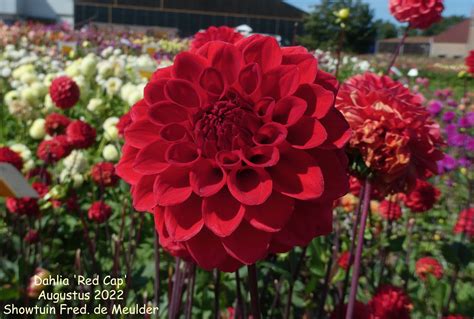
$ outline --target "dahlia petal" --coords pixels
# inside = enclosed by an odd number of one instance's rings
[[[171,78],[171,71],[173,66],[172,65],[167,67],[157,69],[155,72],[153,72],[150,82],[155,82],[165,78]]]
[[[240,72],[238,80],[240,85],[245,93],[248,95],[250,95],[257,90],[260,85],[262,78],[262,72],[260,66],[256,63],[250,63],[243,68]]]
[[[221,271],[226,272],[234,272],[238,270],[242,265],[242,263],[233,258],[229,256],[227,256],[227,258],[216,267]]]
[[[179,168],[171,167],[158,175],[157,176],[153,187],[154,197],[158,205],[163,206],[168,206],[180,204],[187,200],[192,194],[192,189],[189,180],[189,170],[184,168]]]
[[[156,205],[154,198],[153,191],[153,185],[155,181],[157,175],[148,175],[141,177],[137,184],[133,186],[133,204],[134,208],[138,211],[151,211]]]
[[[279,151],[277,147],[269,146],[255,146],[257,147],[250,148],[243,151],[243,159],[249,166],[256,167],[268,167],[273,166],[277,164],[279,160]]]
[[[325,117],[320,120],[321,123],[324,127],[328,135],[325,143],[323,144],[324,148],[342,148],[349,140],[352,134],[351,130],[348,123],[344,117],[341,112],[334,108],[332,108],[326,115]]]
[[[138,148],[142,148],[151,143],[157,140],[159,136],[160,127],[154,124],[147,120],[140,120],[130,124],[125,130],[124,133],[126,142],[132,146]]]
[[[335,76],[327,72],[323,71],[319,69],[316,76],[315,83],[319,85],[332,92],[336,97],[338,90],[338,88],[339,84]]]
[[[224,79],[221,73],[217,69],[213,68],[206,68],[202,73],[200,77],[199,82],[200,86],[206,91],[212,95],[216,96],[220,96],[224,92],[225,86]]]
[[[189,252],[192,257],[200,267],[206,270],[211,270],[217,267],[227,259],[228,255],[221,242],[214,234],[205,227],[203,227],[199,233],[184,243],[187,247]]]
[[[253,227],[243,219],[238,228],[229,236],[221,239],[225,249],[232,257],[245,264],[252,264],[265,257],[267,253],[267,251],[272,234],[258,230]]]
[[[257,145],[262,146],[277,146],[281,144],[286,138],[288,133],[286,128],[282,125],[278,123],[270,122],[259,128],[259,129],[255,134],[253,138],[253,142]]]
[[[238,167],[240,167],[241,163],[241,156],[239,151],[221,151],[216,154],[216,161],[220,167],[224,168],[225,169],[232,169]]]
[[[132,185],[136,184],[139,180],[143,174],[137,174],[132,168],[135,159],[139,150],[127,144],[125,144],[122,149],[122,156],[118,164],[115,166],[116,174],[121,178],[128,183]]]
[[[143,119],[145,119],[148,114],[148,110],[149,106],[145,100],[146,99],[142,99],[133,105],[130,111],[130,117],[133,121],[137,121]]]
[[[165,125],[160,131],[160,136],[163,140],[171,143],[172,142],[179,142],[185,140],[187,137],[187,131],[185,127],[183,125],[175,123],[170,123],[172,124]]]
[[[153,124],[160,125],[164,125],[172,123],[181,122],[187,120],[187,111],[182,107],[174,103],[168,101],[164,101],[153,105],[149,107],[148,112],[148,117]]]
[[[289,126],[294,124],[302,117],[306,110],[306,103],[303,99],[293,96],[288,96],[281,99],[277,102],[273,111],[272,118],[273,122],[276,122],[286,126]]]
[[[245,214],[245,206],[239,202],[230,194],[228,190],[224,188],[218,193],[212,196],[204,198],[202,204],[202,210],[204,222],[207,228],[211,230],[213,233],[219,237],[226,237],[232,234],[240,224]]]
[[[318,148],[311,151],[311,155],[316,159],[323,173],[324,183],[324,192],[318,201],[331,201],[343,196],[349,191],[349,181],[348,174],[346,169],[347,165],[347,156],[343,151],[325,150]]]
[[[160,79],[156,81],[151,81],[145,86],[144,91],[144,99],[148,105],[152,105],[164,100],[165,100],[165,86],[169,79]]]
[[[263,204],[256,206],[247,206],[245,216],[246,220],[255,228],[266,232],[276,232],[282,229],[286,224],[290,218],[294,208],[295,201],[294,199],[280,194],[274,191],[271,196]]]
[[[207,65],[207,60],[202,57],[198,55],[187,52],[182,52],[177,54],[174,60],[173,67],[171,73],[173,77],[185,80],[192,82],[197,82],[201,73]]]
[[[240,51],[244,51],[247,46],[251,43],[260,39],[264,37],[263,35],[257,34],[253,34],[255,35],[250,35],[252,36],[242,38],[242,39],[235,43],[235,45]]]
[[[167,206],[164,211],[164,216],[166,228],[171,238],[176,241],[185,241],[190,239],[200,232],[204,224],[201,210],[202,200],[193,194],[191,197],[182,203],[172,206]]]
[[[135,171],[145,175],[157,174],[167,169],[171,165],[166,162],[165,155],[167,150],[169,146],[161,141],[157,141],[148,145],[139,151],[134,160],[132,167]]]
[[[242,56],[238,49],[234,45],[223,42],[215,41],[210,43],[208,50],[208,59],[210,60],[212,67],[216,68],[223,76],[225,81],[227,85],[231,85],[237,80],[239,72],[241,67],[242,61]]]
[[[185,80],[173,79],[169,79],[164,88],[164,92],[166,97],[177,104],[185,107],[196,108],[200,106],[200,97],[191,83]]]
[[[232,170],[227,180],[227,183],[229,190],[234,197],[243,204],[248,205],[259,205],[266,201],[271,194],[272,190],[272,181],[269,175],[265,170],[261,168],[244,167],[242,168]]]
[[[200,152],[197,148],[195,144],[190,142],[180,142],[171,145],[167,150],[165,156],[168,163],[178,166],[190,166],[197,161],[200,157]]]
[[[264,74],[262,84],[260,89],[261,91],[261,95],[271,97],[277,100],[283,97],[293,94],[297,90],[299,83],[299,72],[296,66],[290,65],[281,65],[271,70]]]
[[[255,111],[258,116],[265,122],[269,122],[271,119],[272,114],[275,107],[275,100],[272,98],[264,97],[255,103],[254,108]]]
[[[246,46],[242,53],[244,58],[245,63],[256,63],[260,65],[263,72],[267,72],[272,69],[279,66],[282,60],[282,55],[281,50],[275,38],[269,37],[263,37],[251,42]]]
[[[303,149],[307,149],[316,147],[322,144],[327,138],[327,133],[323,125],[317,119],[304,116],[294,125],[288,128],[288,132],[287,141],[292,144],[293,147]]]
[[[218,166],[211,160],[204,159],[195,163],[193,167],[190,172],[190,184],[195,194],[202,197],[208,197],[213,195],[220,191],[226,182],[226,176],[225,171]]]
[[[314,158],[304,151],[290,148],[283,151],[281,149],[279,163],[273,167],[267,168],[271,175],[274,189],[281,193],[290,197],[302,200],[307,200],[316,199],[321,196],[324,190],[324,181],[321,169]]]
[[[304,84],[299,86],[298,90],[296,91],[294,95],[303,99],[307,102],[307,107],[305,115],[319,119],[323,118],[329,111],[333,107],[335,100],[335,96],[332,91],[328,90],[321,86],[316,84]]]
[[[285,46],[287,47],[282,47],[281,49],[284,59],[287,55],[288,56],[295,54],[307,54],[308,52],[308,51],[305,47],[301,46]]]
[[[282,65],[295,65],[298,67],[300,74],[300,84],[307,83],[313,83],[316,77],[318,70],[318,63],[316,59],[313,55],[306,52],[304,53],[298,53],[294,52],[290,53],[282,49],[283,54]]]

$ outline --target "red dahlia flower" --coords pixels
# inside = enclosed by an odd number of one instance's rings
[[[425,181],[421,180],[417,180],[416,184],[415,189],[406,196],[404,200],[406,207],[410,208],[411,212],[424,212],[430,210],[434,205],[439,198],[440,194],[439,190],[431,184]]]
[[[127,113],[120,117],[119,121],[116,125],[117,128],[120,136],[123,136],[124,134],[125,129],[130,125],[132,121],[131,118],[130,113]]]
[[[52,114],[47,115],[45,119],[45,129],[48,134],[52,136],[64,134],[68,125],[70,124],[71,120],[67,117],[61,114],[55,113],[50,113]]]
[[[440,279],[443,275],[443,267],[440,263],[439,261],[434,258],[430,257],[424,257],[419,259],[416,263],[415,267],[415,271],[417,275],[420,279],[425,280],[429,274],[433,275],[436,279]]]
[[[37,192],[40,198],[43,198],[49,191],[49,189],[47,185],[41,182],[33,182],[32,185],[33,189]]]
[[[17,170],[21,171],[23,167],[23,161],[20,155],[16,152],[12,150],[8,147],[0,147],[0,163],[8,163],[15,167]]]
[[[209,42],[194,53],[184,52],[177,55],[173,66],[157,71],[145,88],[144,99],[133,106],[130,112],[132,122],[125,131],[125,143],[121,160],[117,167],[117,174],[130,184],[134,207],[138,210],[154,212],[156,226],[161,243],[179,243],[191,256],[197,264],[206,269],[218,268],[225,271],[232,271],[243,264],[251,264],[263,258],[269,253],[286,252],[296,245],[305,246],[316,236],[328,234],[331,230],[333,201],[347,192],[348,182],[346,171],[347,162],[342,148],[349,136],[349,127],[342,115],[333,107],[337,82],[331,75],[317,69],[317,60],[302,47],[280,48],[273,38],[258,35],[241,40],[234,45],[220,41]]]
[[[371,318],[370,314],[369,307],[363,303],[358,301],[355,301],[352,317],[352,319],[369,319]],[[347,309],[348,305],[346,303],[342,308],[341,305],[336,306],[335,310],[331,313],[330,318],[331,319],[336,319],[345,318],[346,316]]]
[[[450,315],[442,317],[442,319],[470,319],[470,317],[459,315]]]
[[[42,160],[47,163],[54,163],[65,157],[71,153],[71,147],[68,141],[66,136],[61,135],[53,137],[51,140],[45,140],[40,143],[37,150],[37,156]]]
[[[26,197],[24,198],[6,198],[6,204],[7,210],[11,213],[17,215],[36,216],[40,214],[40,212],[37,200],[38,199]]]
[[[369,302],[369,305],[371,313],[371,318],[384,319],[410,319],[410,312],[412,308],[411,300],[405,293],[402,289],[392,286],[382,286]]]
[[[46,168],[40,167],[36,167],[27,172],[26,175],[27,179],[31,179],[39,181],[47,185],[51,185],[52,179],[51,175]]]
[[[39,242],[39,235],[38,231],[34,230],[35,229],[30,229],[24,237],[24,241],[29,244],[33,244]]]
[[[84,149],[89,147],[94,144],[96,136],[96,130],[91,126],[87,123],[80,120],[75,120],[69,124],[66,130],[66,134],[68,141],[72,147],[72,148],[77,149]]]
[[[429,27],[433,24],[441,20],[441,14],[444,9],[443,0],[390,0],[389,7],[391,13],[399,22],[408,22],[411,28],[425,29]]]
[[[97,184],[103,187],[115,186],[119,179],[115,172],[115,168],[113,163],[109,162],[102,162],[94,165],[91,170],[91,176],[93,181]]]
[[[339,267],[340,267],[345,270],[347,270],[349,266],[349,261],[350,253],[349,251],[346,251],[342,252],[338,259],[337,263]]]
[[[237,42],[243,38],[243,35],[238,32],[233,28],[226,26],[222,26],[218,27],[212,26],[205,30],[197,32],[194,36],[194,38],[192,42],[190,51],[193,52],[197,51],[201,47],[207,43],[211,41],[222,41],[228,43],[233,44]]]
[[[390,221],[394,221],[400,219],[402,214],[402,210],[400,206],[396,201],[390,200],[383,200],[380,204],[378,208],[378,211],[381,216],[385,219]]]
[[[374,183],[377,189],[383,189],[387,191],[404,192],[414,187],[417,178],[425,179],[430,175],[437,172],[437,161],[443,158],[443,154],[439,149],[443,143],[441,138],[439,126],[431,119],[430,115],[422,105],[419,97],[413,94],[399,82],[393,80],[387,76],[380,76],[370,73],[360,74],[349,79],[342,85],[337,98],[336,107],[342,111],[354,132],[353,136],[350,141],[350,152],[362,157],[365,164],[374,175]]]
[[[49,93],[54,104],[58,107],[62,109],[68,109],[74,106],[78,102],[80,95],[80,90],[77,84],[70,78],[66,76],[60,76],[53,80],[49,88]]]
[[[104,202],[102,201],[95,201],[91,206],[88,211],[88,218],[93,221],[97,223],[102,223],[108,220],[112,213],[112,211],[111,207]]]
[[[468,72],[472,74],[474,74],[474,50],[471,50],[465,60],[465,63],[468,68]]]
[[[474,237],[474,207],[471,207],[460,212],[457,222],[454,228],[454,233],[458,233],[465,234],[470,238]]]

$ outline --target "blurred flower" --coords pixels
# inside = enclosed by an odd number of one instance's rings
[[[349,18],[350,14],[350,9],[348,8],[343,8],[338,11],[337,10],[336,16],[341,20],[345,20]]]
[[[46,132],[51,136],[64,134],[66,132],[66,128],[67,128],[71,121],[69,118],[61,114],[56,113],[52,113],[48,115],[47,115],[45,119],[45,124],[44,124]]]
[[[428,274],[433,275],[436,279],[440,279],[443,275],[443,267],[440,263],[439,261],[434,258],[430,257],[424,257],[417,260],[415,267],[415,271],[418,277],[423,280],[426,280]]]
[[[38,204],[37,199],[28,197],[22,198],[14,198],[8,197],[6,200],[6,204],[7,210],[11,213],[16,215],[37,216],[41,213],[40,212]]]
[[[117,149],[114,145],[110,144],[107,144],[104,148],[102,154],[103,158],[107,161],[111,161],[114,162],[118,160],[120,155]]]
[[[212,26],[207,29],[203,31],[200,31],[194,35],[194,39],[191,43],[191,52],[197,51],[201,47],[207,43],[211,41],[221,41],[233,44],[243,38],[241,34],[235,31],[235,29],[225,26],[216,27]]]
[[[119,118],[115,117],[108,117],[104,122],[102,126],[104,130],[104,136],[107,140],[112,141],[117,139],[119,134],[119,132],[117,126],[118,121],[119,123]]]
[[[453,230],[455,234],[464,234],[468,236],[470,238],[474,237],[474,207],[472,207],[464,210],[459,213],[458,219]]]
[[[34,244],[38,242],[39,242],[40,237],[38,231],[33,229],[29,229],[25,236],[24,237],[24,241],[28,244]]]
[[[370,309],[368,306],[363,303],[356,300],[354,306],[353,313],[351,318],[354,319],[369,319],[371,318],[370,313]],[[337,305],[333,312],[331,313],[330,318],[331,319],[337,319],[344,318],[346,317],[347,309],[348,305],[346,303],[342,308],[341,305]]]
[[[97,184],[103,187],[108,187],[116,185],[119,179],[115,172],[115,168],[113,163],[109,162],[102,162],[94,165],[91,170],[91,176],[93,181]]]
[[[440,101],[436,100],[432,101],[431,101],[428,106],[428,111],[429,111],[431,115],[435,116],[439,114],[441,112],[442,108],[442,104]]]
[[[400,288],[392,286],[382,286],[373,297],[368,304],[370,308],[372,318],[389,319],[409,319],[411,310],[413,306],[410,299],[406,293]]]
[[[337,263],[339,267],[345,270],[347,270],[349,266],[349,261],[350,253],[349,251],[345,251],[341,253],[338,259]]]
[[[112,213],[112,211],[111,207],[106,204],[102,201],[95,201],[91,206],[88,211],[88,218],[93,221],[97,223],[103,223],[108,220]]]
[[[420,0],[390,0],[389,7],[391,14],[400,22],[408,22],[410,27],[420,29],[425,29],[429,27],[433,24],[441,20],[441,14],[444,9],[443,0],[432,0],[428,1]]]
[[[65,157],[71,153],[71,147],[68,141],[66,136],[62,135],[58,135],[49,140],[43,140],[38,147],[37,151],[37,155],[39,159],[43,160],[45,163],[49,164],[54,163]]]
[[[471,319],[470,317],[459,315],[450,315],[446,316],[443,316],[442,319]]]
[[[123,137],[125,129],[130,125],[132,121],[131,118],[130,113],[127,113],[120,117],[119,121],[116,125],[119,133],[119,135]]]
[[[391,221],[395,221],[401,218],[402,212],[401,208],[397,201],[396,202],[393,198],[392,200],[383,200],[380,204],[378,208],[378,211],[381,216],[385,219]]]
[[[80,95],[80,91],[78,85],[70,78],[66,76],[61,76],[54,79],[51,84],[49,88],[49,93],[53,102],[54,102],[56,106],[62,109],[68,109],[74,106],[79,100]]]
[[[64,158],[63,163],[65,169],[69,171],[70,174],[76,174],[85,172],[87,168],[88,164],[87,159],[85,155],[82,151],[74,150],[68,155],[68,156]]]
[[[27,288],[27,293],[28,297],[33,298],[37,298],[41,292],[42,291],[47,287],[43,284],[43,280],[44,280],[50,277],[50,272],[42,268],[36,268],[34,276],[32,276],[29,280]]]
[[[405,206],[409,208],[413,212],[424,212],[430,210],[434,205],[439,198],[441,194],[439,190],[430,183],[422,180],[417,180],[415,188],[407,195],[404,199]]]
[[[70,144],[72,148],[81,149],[85,149],[91,146],[95,143],[96,133],[95,129],[87,123],[80,120],[74,120],[68,125],[66,129],[66,133],[67,139]]]
[[[474,75],[474,50],[471,50],[465,60],[465,63],[468,68],[468,72]]]
[[[20,100],[13,100],[8,106],[9,113],[16,118],[20,119],[21,120],[29,120],[35,118],[38,113],[31,105],[24,101]]]
[[[99,98],[93,98],[91,99],[90,99],[86,107],[89,111],[94,112],[98,111],[103,105],[103,100]]]
[[[20,171],[22,170],[23,166],[23,160],[19,153],[16,152],[12,150],[8,147],[0,147],[0,162],[3,162],[8,163],[12,165],[18,169]]]
[[[34,139],[39,140],[44,138],[46,134],[45,125],[45,119],[39,118],[38,117],[32,124],[29,130],[29,132],[30,136]]]
[[[409,70],[407,74],[407,76],[411,77],[415,78],[413,77],[418,77],[419,73],[417,69],[415,68],[413,68]]]
[[[113,96],[111,95],[115,95],[119,92],[123,82],[122,81],[120,78],[114,77],[112,77],[108,79],[105,84],[105,88],[108,95]]]
[[[37,192],[40,198],[42,198],[49,192],[49,188],[48,188],[47,184],[40,182],[33,182],[32,185],[33,189]]]
[[[452,111],[447,111],[449,112],[445,112],[442,117],[443,121],[447,123],[451,122],[455,117],[457,115]]]

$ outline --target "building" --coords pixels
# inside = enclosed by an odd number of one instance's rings
[[[248,25],[257,33],[280,35],[285,43],[290,43],[295,34],[300,34],[303,30],[302,18],[305,12],[281,0],[140,0],[0,0],[0,16],[15,18],[36,18],[57,21],[61,20],[74,23],[77,28],[88,23],[135,26],[140,27],[161,27],[179,30],[180,35],[189,36],[204,28],[214,25],[226,25],[231,26]]]
[[[437,57],[458,58],[463,58],[467,56],[470,50],[474,50],[474,13],[471,19],[467,19],[451,27],[438,35],[431,37],[423,37],[419,36],[413,37],[407,37],[404,44],[400,49],[400,55],[407,54],[427,56]],[[399,38],[379,40],[376,46],[376,53],[393,53],[400,40]]]

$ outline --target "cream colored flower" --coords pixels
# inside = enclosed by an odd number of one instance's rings
[[[37,118],[32,124],[29,130],[29,133],[32,138],[38,140],[40,140],[44,138],[46,134],[45,125],[45,119],[41,118]]]
[[[104,148],[102,154],[103,158],[107,161],[117,161],[119,158],[119,153],[117,149],[114,145],[111,144],[107,144]]]

